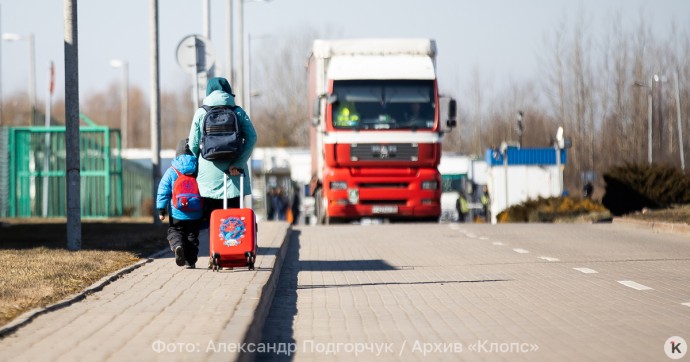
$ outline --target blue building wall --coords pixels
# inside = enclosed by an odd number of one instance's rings
[[[556,150],[553,148],[520,148],[513,146],[509,146],[506,150],[508,165],[556,165]],[[496,166],[503,166],[504,162],[503,155],[499,150],[488,149],[485,153],[485,159],[489,167]],[[566,164],[566,149],[560,149],[560,164]]]

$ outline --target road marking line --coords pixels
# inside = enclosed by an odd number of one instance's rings
[[[460,229],[459,226],[458,226],[454,224],[449,224],[450,229],[454,230],[458,230]]]
[[[581,272],[587,274],[593,274],[598,273],[597,271],[589,268],[582,267],[580,268],[573,268],[573,269]]]
[[[690,307],[690,302],[688,303],[681,303],[682,305]]]
[[[521,254],[525,254],[529,253],[529,251],[521,248],[514,248],[513,251],[514,251]]]
[[[480,240],[489,240],[489,237],[481,236],[483,237],[479,237]]]
[[[643,285],[633,281],[625,280],[627,281],[618,281],[618,283],[637,290],[653,290],[653,288]]]
[[[560,259],[551,257],[541,256],[537,258],[541,259],[551,262],[555,262],[560,261]]]
[[[466,236],[470,238],[476,238],[476,235],[472,233],[466,233]]]
[[[505,245],[504,243],[500,242],[493,242],[492,244],[496,246],[501,246]]]

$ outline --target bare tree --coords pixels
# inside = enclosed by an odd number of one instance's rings
[[[263,40],[257,50],[260,55],[253,56],[257,63],[253,77],[254,88],[260,95],[252,100],[252,119],[258,134],[258,146],[267,147],[281,147],[308,146],[309,138],[310,117],[309,113],[311,108],[308,103],[307,96],[307,75],[305,65],[310,53],[313,40],[324,35],[312,28],[301,28],[286,36],[288,40],[281,40],[279,44],[276,39],[268,38]]]
[[[190,101],[191,85],[187,92],[186,86],[177,92],[163,92],[161,95],[161,138],[162,148],[171,149],[175,149],[179,141],[188,137],[192,121],[193,115],[196,111]]]

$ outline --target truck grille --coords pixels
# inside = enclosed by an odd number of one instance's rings
[[[408,188],[408,183],[361,183],[357,185],[361,188],[400,188],[404,189]]]
[[[351,144],[350,153],[351,161],[418,161],[418,145],[414,143],[402,143],[400,144]]]
[[[407,201],[408,200],[400,199],[391,199],[393,200],[386,199],[382,199],[380,200],[360,200],[360,204],[365,205],[402,205],[402,206],[406,205]]]

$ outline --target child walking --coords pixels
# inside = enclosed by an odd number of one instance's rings
[[[176,157],[172,161],[171,167],[167,170],[161,179],[158,189],[156,206],[158,210],[160,220],[163,221],[169,209],[169,227],[167,233],[167,239],[174,254],[177,266],[182,266],[186,264],[188,268],[194,269],[197,259],[199,242],[198,238],[203,212],[202,201],[196,180],[197,168],[197,159],[189,150],[186,139],[180,141],[176,150]]]

